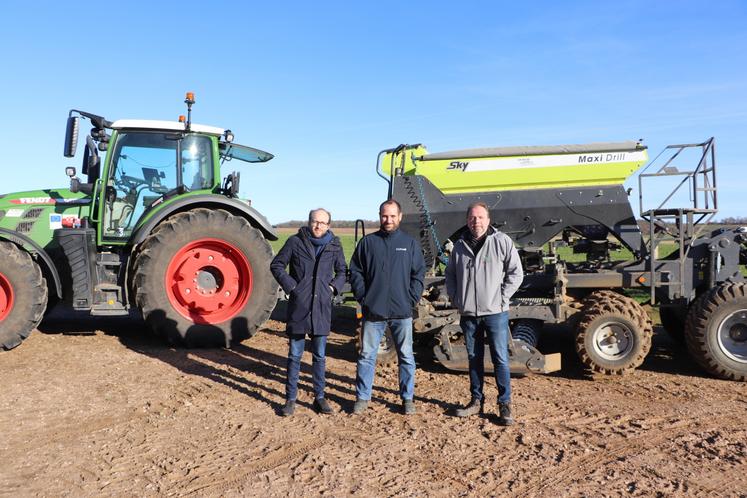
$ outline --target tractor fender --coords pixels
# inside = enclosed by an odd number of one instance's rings
[[[43,263],[42,271],[46,270],[52,278],[54,282],[54,290],[56,291],[57,297],[62,298],[62,288],[59,273],[51,258],[44,249],[31,239],[24,235],[12,230],[0,228],[0,239],[9,241],[17,245],[29,253],[38,257]]]
[[[244,202],[237,199],[229,198],[219,195],[204,194],[186,197],[178,200],[163,208],[150,219],[138,228],[131,241],[132,246],[139,245],[161,221],[174,214],[198,207],[204,208],[223,209],[239,216],[246,218],[252,226],[259,229],[266,239],[273,241],[278,239],[276,232],[266,218],[256,210]]]

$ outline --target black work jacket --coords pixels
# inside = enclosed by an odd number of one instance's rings
[[[333,292],[330,287],[334,287],[334,294],[338,294],[342,291],[346,278],[346,265],[343,251],[338,237],[334,236],[317,257],[313,246],[309,240],[311,235],[306,227],[302,227],[297,233],[289,238],[272,261],[270,268],[274,277],[289,296],[286,321],[286,332],[290,335],[329,335],[331,324],[331,315]],[[289,273],[285,270],[289,265]]]
[[[417,241],[399,229],[391,233],[380,230],[365,237],[358,243],[350,264],[350,282],[355,298],[361,304],[365,320],[378,321],[387,319],[412,317],[412,310],[422,296],[425,265],[421,248]]]

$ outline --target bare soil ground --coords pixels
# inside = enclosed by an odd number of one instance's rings
[[[300,404],[293,418],[281,418],[276,413],[283,401],[286,346],[282,323],[272,320],[254,337],[230,350],[180,350],[164,346],[137,318],[94,320],[60,314],[48,320],[20,347],[0,355],[0,371],[5,385],[0,395],[0,494],[7,496],[154,496],[158,495],[247,496],[747,496],[747,385],[704,377],[680,347],[659,331],[650,357],[637,372],[621,377],[586,378],[576,360],[568,331],[558,330],[544,334],[542,350],[564,353],[564,369],[560,374],[513,379],[516,425],[505,429],[494,424],[495,385],[488,381],[489,415],[462,420],[449,415],[450,408],[468,398],[468,376],[446,372],[431,360],[427,348],[419,348],[416,396],[419,413],[408,418],[399,413],[396,368],[378,368],[373,402],[367,414],[353,417],[355,357],[352,316],[340,307],[328,349],[328,397],[339,412],[325,417],[313,413],[309,367],[302,371]],[[92,336],[62,334],[97,330]]]

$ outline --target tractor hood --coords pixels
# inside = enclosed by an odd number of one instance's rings
[[[90,197],[82,193],[72,193],[68,188],[55,188],[51,189],[46,189],[12,193],[0,195],[0,208],[4,209],[13,208],[22,208],[25,206],[62,206],[85,205],[90,203]]]
[[[91,202],[89,197],[79,193],[72,193],[67,189],[45,189],[7,194],[0,198],[0,229],[21,235],[31,239],[41,247],[45,248],[52,244],[54,230],[64,228],[73,228],[80,226],[84,217],[89,216]]]

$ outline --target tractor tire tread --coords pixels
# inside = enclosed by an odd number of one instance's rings
[[[743,300],[747,305],[747,283],[725,283],[713,288],[709,291],[704,293],[691,304],[685,325],[685,342],[690,355],[701,368],[712,375],[726,380],[747,381],[747,369],[738,370],[722,363],[709,345],[709,337],[708,330],[714,315],[723,305],[738,300]]]
[[[653,335],[653,323],[643,307],[631,298],[609,291],[596,292],[596,296],[588,301],[577,324],[577,332],[575,344],[578,355],[584,366],[593,372],[611,375],[621,375],[638,367],[642,364],[651,348],[651,342]],[[626,363],[618,367],[612,367],[601,365],[595,361],[593,356],[587,349],[585,338],[586,332],[596,320],[606,315],[624,319],[637,326],[637,339],[640,343],[640,347]]]
[[[17,280],[23,283],[21,289],[26,294],[17,296],[14,308],[6,318],[0,324],[0,347],[5,350],[13,349],[29,336],[41,321],[47,308],[48,296],[47,284],[40,267],[33,259],[30,254],[13,243],[6,241],[0,241],[0,257],[2,261],[0,268],[7,266],[9,274],[6,278],[15,276]],[[19,304],[18,297],[22,297]]]

